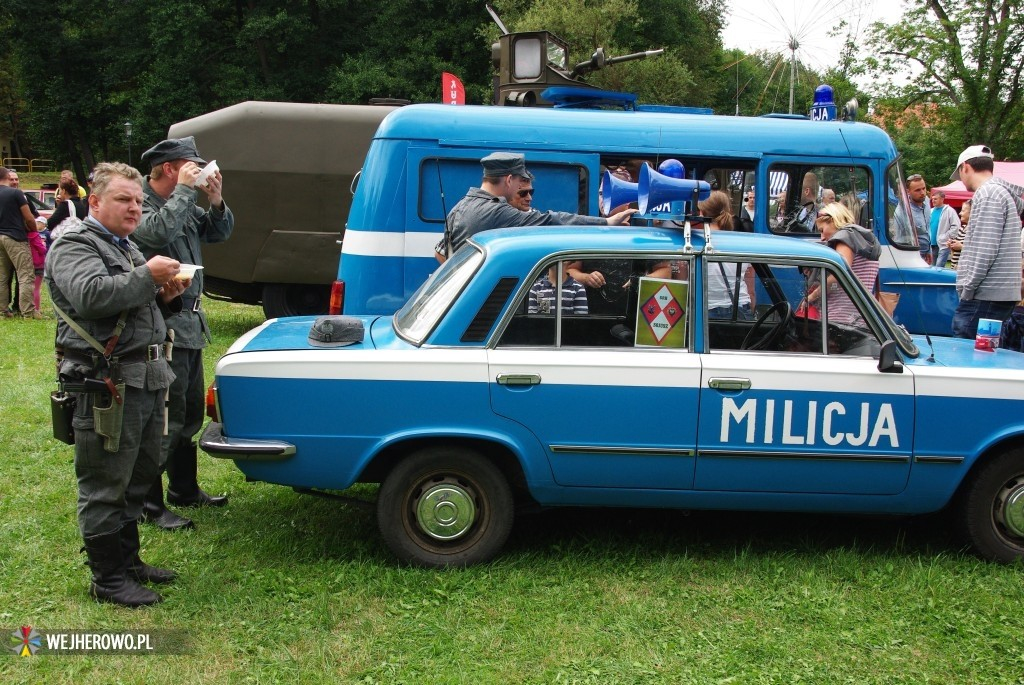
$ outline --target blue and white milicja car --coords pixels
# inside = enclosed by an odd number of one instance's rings
[[[302,488],[342,490],[358,482],[380,482],[377,511],[383,538],[400,559],[428,566],[459,566],[487,560],[500,550],[511,527],[516,504],[910,514],[955,507],[968,539],[982,556],[1004,562],[1024,557],[1024,354],[976,351],[971,340],[913,338],[896,326],[830,248],[791,238],[715,231],[711,246],[702,235],[659,228],[573,228],[500,229],[479,234],[430,278],[394,317],[335,317],[330,323],[348,345],[330,347],[310,342],[313,317],[271,320],[240,338],[218,363],[211,408],[216,416],[200,442],[208,454],[233,459],[248,479]],[[560,299],[551,286],[576,268],[604,273],[608,286],[585,290],[586,306],[572,280]],[[816,315],[801,304],[807,290],[828,283]],[[331,336],[322,319],[315,333]]]

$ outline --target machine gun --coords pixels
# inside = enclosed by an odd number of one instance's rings
[[[492,61],[497,71],[494,86],[494,104],[505,106],[552,106],[556,104],[542,97],[542,92],[552,87],[567,87],[598,92],[598,87],[583,82],[580,77],[613,64],[642,59],[662,54],[664,49],[651,50],[607,58],[602,47],[598,47],[589,60],[581,62],[570,69],[568,65],[569,46],[565,41],[548,31],[510,33],[489,3],[487,10],[502,32],[498,42],[492,45]]]

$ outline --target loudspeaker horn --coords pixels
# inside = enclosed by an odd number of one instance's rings
[[[638,198],[638,184],[622,180],[606,171],[603,176],[601,188],[601,210],[605,216],[610,215],[612,209],[622,205],[637,202]]]
[[[649,209],[668,203],[676,201],[692,201],[695,190],[699,201],[709,198],[711,187],[707,182],[690,179],[676,179],[654,170],[645,164],[640,169],[637,200],[640,214],[647,214]]]

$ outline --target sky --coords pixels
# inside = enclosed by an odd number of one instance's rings
[[[905,0],[821,0],[817,2],[802,0],[727,0],[728,11],[726,25],[723,31],[723,43],[726,48],[739,48],[746,52],[762,49],[788,53],[789,37],[795,37],[799,45],[797,54],[802,63],[821,71],[838,63],[844,36],[831,37],[828,32],[845,18],[856,35],[866,36],[868,26],[875,21],[897,23],[905,10]],[[860,87],[869,85],[858,80]],[[788,79],[788,68],[785,72]]]

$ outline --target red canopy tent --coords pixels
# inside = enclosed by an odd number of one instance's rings
[[[994,175],[1017,185],[1024,186],[1024,162],[1005,162],[995,161],[994,166]],[[957,209],[967,200],[973,196],[973,192],[967,190],[961,181],[954,181],[946,185],[935,188],[945,193],[946,203]]]

